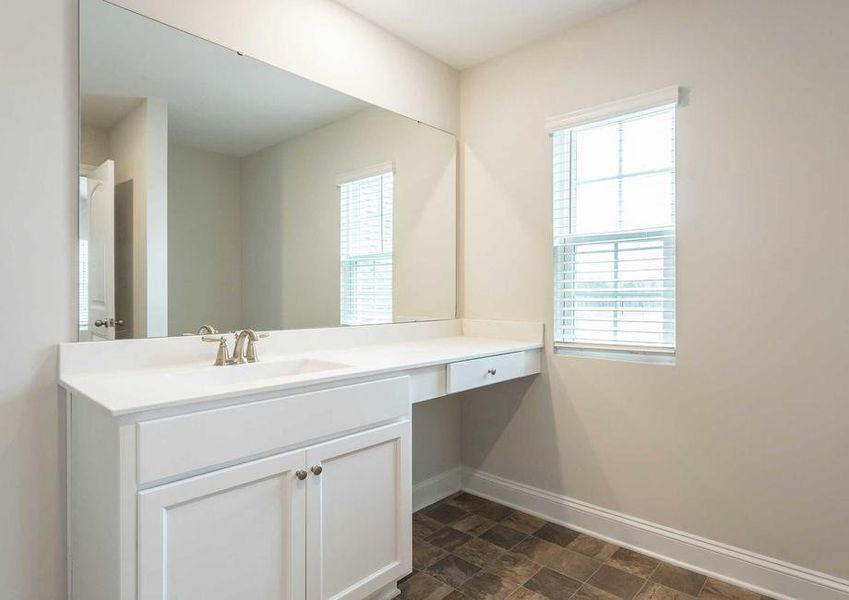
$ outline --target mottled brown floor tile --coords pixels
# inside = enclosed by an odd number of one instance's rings
[[[502,520],[501,523],[514,529],[530,535],[541,528],[545,523],[543,519],[518,511],[514,511]]]
[[[445,502],[471,512],[476,508],[490,502],[484,499],[465,492],[462,492],[445,500]]]
[[[402,600],[441,600],[447,596],[453,591],[451,587],[423,572],[418,572],[398,586],[400,590],[400,594],[399,598]]]
[[[511,594],[518,586],[514,583],[503,579],[487,572],[480,572],[465,582],[459,589],[464,596],[473,600],[502,600]]]
[[[412,526],[413,538],[425,539],[443,527],[441,523],[425,515],[421,512],[413,513]]]
[[[588,584],[584,584],[571,600],[619,600],[617,597],[607,592]]]
[[[460,558],[455,555],[449,555],[430,566],[426,571],[433,577],[448,584],[454,588],[459,588],[470,577],[479,571],[479,567]]]
[[[609,593],[623,600],[631,600],[641,589],[645,583],[645,580],[635,575],[615,568],[607,564],[600,567],[587,583]]]
[[[758,593],[735,586],[712,578],[708,578],[698,598],[701,600],[760,600],[760,596]]]
[[[470,511],[497,522],[507,517],[514,511],[508,507],[483,499],[481,504],[470,510]]]
[[[479,566],[484,567],[494,564],[498,557],[505,552],[503,549],[479,538],[472,538],[455,549],[454,553],[462,558]]]
[[[527,534],[521,532],[501,524],[497,524],[480,536],[480,538],[506,549],[511,549],[527,537]]]
[[[447,596],[442,600],[470,600],[466,596],[459,591],[460,590],[455,589]]]
[[[706,576],[676,566],[661,562],[651,576],[651,580],[659,583],[665,586],[692,596],[698,595],[702,588],[706,580]]]
[[[567,600],[581,587],[582,583],[557,572],[547,568],[542,568],[538,573],[524,584],[525,587],[551,600]]]
[[[522,554],[539,564],[545,564],[561,550],[560,546],[536,537],[528,537],[513,548],[513,552]]]
[[[558,545],[564,547],[568,545],[578,537],[580,533],[565,527],[551,523],[547,523],[534,533],[534,536]]]
[[[648,582],[636,597],[635,600],[694,600],[694,596],[692,596],[657,583]]]
[[[399,586],[407,580],[416,574],[419,571],[414,568],[409,574],[405,576],[398,580],[398,584]]]
[[[497,523],[478,514],[469,514],[469,515],[451,524],[451,526],[472,536],[478,536],[493,527]]]
[[[598,559],[603,561],[607,559],[618,550],[618,546],[585,534],[581,534],[567,546],[569,549],[592,558]]]
[[[425,569],[442,558],[446,555],[445,551],[423,540],[418,539],[414,539],[412,547],[413,561],[413,565],[414,569],[421,570]]]
[[[523,555],[511,552],[503,552],[486,570],[500,577],[517,585],[522,585],[539,571],[541,566]]]
[[[467,511],[450,504],[442,502],[437,504],[430,508],[424,510],[424,514],[428,517],[444,524],[450,524],[463,518],[469,514]]]
[[[471,536],[450,527],[444,527],[424,540],[438,547],[448,551],[452,551],[469,540]]]
[[[596,572],[603,562],[572,551],[567,548],[560,548],[556,555],[552,559],[548,561],[547,566],[557,571],[580,581],[585,581]]]
[[[607,562],[616,568],[638,576],[644,578],[648,578],[659,564],[658,560],[625,548],[620,548],[611,557]]]
[[[508,596],[508,600],[545,600],[544,597],[524,587],[519,587],[513,592]]]

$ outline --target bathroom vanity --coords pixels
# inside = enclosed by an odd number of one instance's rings
[[[541,324],[457,320],[456,138],[451,134],[255,59],[239,48],[227,48],[102,0],[80,0],[79,341],[60,346],[60,385],[67,391],[69,588],[71,600],[298,600],[388,598],[398,593],[396,582],[411,571],[412,404],[540,372]],[[240,331],[232,359],[233,335],[216,331]],[[445,484],[426,496],[449,493]]]
[[[73,600],[282,599],[302,600],[388,598],[397,594],[396,581],[411,572],[411,405],[448,394],[539,373],[542,324],[451,320],[418,323],[274,332],[257,343],[258,363],[212,367],[216,349],[195,336],[94,344],[65,344],[60,347],[60,384],[67,391],[70,589]]]

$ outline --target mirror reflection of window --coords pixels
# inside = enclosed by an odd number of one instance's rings
[[[359,325],[391,322],[393,317],[393,257],[392,246],[393,224],[393,172],[385,172],[340,184],[341,215],[340,322],[344,325]]]
[[[79,259],[79,328],[81,338],[83,333],[87,334],[89,328],[88,317],[89,300],[88,281],[88,234],[87,230],[88,220],[88,179],[84,176],[80,176],[80,190],[79,194],[80,204]]]

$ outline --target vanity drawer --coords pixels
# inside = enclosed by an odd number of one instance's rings
[[[540,373],[540,351],[534,350],[498,355],[483,358],[451,363],[447,367],[447,393],[454,393],[524,376]]]
[[[410,412],[409,378],[404,376],[389,379],[346,386],[142,422],[137,425],[138,481],[140,485],[158,481],[282,449],[304,446],[312,441],[408,416]]]

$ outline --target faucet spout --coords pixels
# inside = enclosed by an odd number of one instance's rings
[[[256,353],[255,344],[259,339],[260,336],[252,329],[245,329],[236,333],[236,341],[231,362],[238,364],[242,364],[246,362],[257,362],[258,359]],[[247,340],[247,349],[244,347]]]

